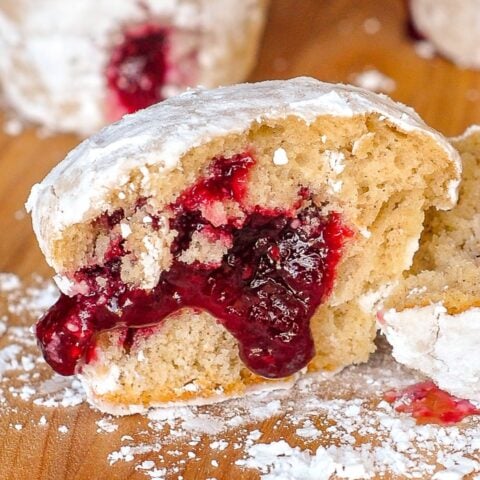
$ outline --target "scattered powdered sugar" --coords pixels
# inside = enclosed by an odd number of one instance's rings
[[[396,89],[396,82],[391,78],[386,75],[375,69],[369,69],[357,74],[352,75],[352,83],[360,87],[374,92],[391,93]]]
[[[51,407],[70,407],[78,405],[84,402],[85,396],[79,380],[73,377],[67,378],[54,374],[44,361],[37,347],[35,337],[31,327],[33,321],[58,299],[58,291],[53,282],[46,282],[36,275],[25,286],[18,277],[9,273],[0,273],[0,402],[7,405],[7,397],[13,400],[18,399],[40,406]]]
[[[23,131],[25,127],[25,126],[24,122],[17,118],[7,118],[3,123],[3,132],[6,134],[10,136],[16,136],[20,135]]]
[[[473,417],[456,426],[418,425],[410,416],[396,412],[394,406],[383,400],[383,393],[393,388],[399,389],[422,380],[418,375],[395,363],[383,344],[368,364],[347,368],[326,382],[325,376],[313,375],[305,377],[290,390],[270,391],[209,406],[176,407],[152,410],[145,416],[116,418],[90,410],[84,404],[84,392],[78,380],[53,374],[41,358],[30,326],[35,316],[57,297],[52,285],[37,278],[25,286],[14,276],[3,274],[0,278],[0,318],[5,331],[0,340],[0,409],[13,435],[44,435],[45,430],[54,420],[59,442],[84,432],[97,448],[105,448],[104,467],[110,469],[113,479],[119,466],[131,466],[131,474],[157,479],[183,478],[185,472],[202,472],[202,478],[224,478],[225,472],[233,479],[256,470],[262,480],[318,480],[331,478],[362,479],[387,477],[404,478],[460,479],[480,474],[480,419]],[[77,431],[76,412],[83,412],[81,432]]]
[[[0,293],[5,294],[8,313],[20,317],[24,315],[36,318],[54,303],[58,299],[59,293],[57,288],[53,282],[45,282],[40,278],[34,275],[30,284],[23,289],[20,279],[15,275],[8,273],[0,273]]]
[[[332,171],[336,174],[340,174],[344,171],[345,167],[345,156],[343,152],[338,151],[326,150],[323,154],[326,158]]]
[[[80,381],[73,377],[62,377],[53,373],[50,378],[41,383],[37,391],[38,397],[32,402],[36,405],[39,405],[47,407],[73,407],[79,405],[85,401],[85,394]]]
[[[429,425],[417,426],[412,418],[396,416],[391,406],[385,402],[380,402],[374,411],[366,404],[362,402],[357,415],[349,415],[348,411],[352,406],[348,401],[342,406],[334,401],[331,405],[325,404],[331,418],[336,424],[334,429],[328,429],[323,433],[332,434],[332,444],[326,447],[320,446],[315,450],[310,449],[302,450],[297,446],[293,447],[285,442],[273,442],[269,444],[259,444],[248,448],[246,458],[236,461],[238,465],[259,469],[263,473],[262,480],[285,479],[327,479],[334,474],[341,478],[360,479],[386,475],[392,473],[403,478],[427,478],[434,474],[436,469],[434,459],[446,468],[437,472],[438,478],[455,478],[447,475],[463,472],[462,476],[474,472],[480,471],[480,464],[477,460],[479,451],[478,441],[470,443],[478,432],[478,426],[461,432],[456,426],[447,428]],[[365,436],[375,439],[368,443],[357,440]]]
[[[436,50],[434,45],[430,42],[426,40],[419,40],[414,43],[414,49],[415,51],[418,56],[424,59],[429,60],[434,58],[436,54]]]
[[[22,284],[20,280],[16,275],[9,273],[0,273],[0,291],[6,293],[17,291],[19,290]]]
[[[366,19],[363,23],[363,28],[365,32],[369,35],[374,35],[380,31],[382,25],[379,19],[375,17],[371,17]]]
[[[239,465],[260,470],[262,480],[278,480],[282,479],[297,480],[327,480],[335,475],[341,478],[359,479],[364,478],[370,478],[374,475],[365,468],[365,461],[362,457],[362,452],[357,452],[351,446],[341,447],[332,446],[327,448],[318,447],[314,455],[310,455],[308,451],[304,451],[297,447],[292,448],[288,443],[283,440],[266,444],[257,444],[248,449],[249,459],[235,462]]]
[[[114,432],[118,430],[118,424],[113,423],[111,418],[106,417],[97,421],[96,423],[99,428],[97,429],[97,433],[110,433]]]

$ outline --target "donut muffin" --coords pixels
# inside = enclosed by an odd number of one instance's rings
[[[366,361],[374,348],[375,318],[358,300],[399,279],[411,266],[422,229],[426,209],[449,209],[455,202],[461,167],[457,153],[441,135],[427,127],[411,109],[378,95],[354,87],[325,84],[310,77],[188,92],[127,117],[81,144],[38,185],[33,188],[28,204],[37,238],[49,264],[56,270],[62,297],[39,322],[35,330],[47,362],[62,375],[80,374],[93,405],[112,413],[138,412],[150,406],[172,402],[210,402],[255,389],[287,385],[306,370],[333,372],[349,364]]]
[[[421,371],[434,380],[442,388],[462,398],[480,400],[480,194],[480,127],[471,127],[463,136],[452,139],[452,143],[461,153],[463,161],[463,177],[460,189],[458,205],[449,212],[429,212],[421,242],[412,270],[393,292],[391,298],[385,303],[385,311],[379,315],[382,330],[393,347],[393,354],[398,361]]]
[[[411,17],[414,27],[420,35],[424,37],[432,43],[439,53],[461,67],[476,69],[480,69],[480,50],[478,46],[480,42],[480,0],[409,0]]]
[[[74,132],[84,135],[91,134],[105,124],[196,85],[210,87],[244,81],[253,66],[265,18],[268,0],[173,0],[169,1],[143,0],[84,0],[77,2],[69,0],[2,0],[0,6],[0,85],[7,104],[23,118],[43,125],[53,130]]]

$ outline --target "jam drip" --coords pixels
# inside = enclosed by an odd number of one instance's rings
[[[214,315],[237,340],[242,360],[254,372],[268,378],[286,377],[305,367],[314,355],[314,347],[309,325],[315,310],[331,291],[337,266],[345,240],[352,233],[342,223],[337,213],[322,214],[322,208],[309,199],[298,201],[303,206],[297,211],[265,211],[258,208],[248,210],[244,205],[248,172],[254,161],[249,153],[214,160],[207,174],[194,185],[182,193],[170,209],[174,214],[170,225],[179,233],[171,248],[174,259],[170,269],[161,274],[158,285],[150,291],[130,288],[120,280],[121,257],[109,259],[105,265],[87,268],[76,273],[76,280],[85,282],[90,293],[69,298],[64,295],[37,324],[37,336],[47,362],[58,372],[65,375],[73,374],[77,365],[90,360],[95,344],[95,337],[98,332],[119,327],[138,328],[158,325],[169,315],[183,308],[201,309]],[[230,246],[218,265],[212,266],[198,263],[186,264],[179,257],[189,247],[193,232],[205,230],[219,238],[228,237]],[[217,201],[233,201],[243,210],[244,218],[231,219],[220,225],[213,225],[204,215],[205,208]]]
[[[165,84],[168,67],[168,33],[166,29],[154,24],[146,24],[127,30],[121,43],[114,48],[106,71],[107,83],[110,94],[115,105],[115,114],[111,115],[119,117],[127,113],[131,113],[149,106],[162,100],[162,88]]]
[[[391,403],[395,403],[395,411],[402,413],[410,413],[418,424],[428,424],[451,425],[455,424],[461,421],[466,417],[472,415],[479,415],[480,411],[470,401],[460,399],[440,389],[431,381],[425,381],[411,386],[399,391],[392,390],[385,394],[385,399]]]

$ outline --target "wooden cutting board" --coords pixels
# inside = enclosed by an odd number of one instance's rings
[[[243,420],[240,427],[234,423],[220,434],[192,433],[164,446],[170,426],[150,428],[148,419],[138,416],[117,420],[103,420],[117,425],[117,430],[109,434],[97,424],[103,417],[85,404],[67,408],[47,408],[8,394],[9,382],[21,381],[21,369],[4,375],[1,384],[9,397],[0,407],[0,479],[138,479],[152,478],[151,460],[158,468],[158,479],[163,467],[167,466],[166,478],[203,479],[258,479],[258,471],[238,468],[233,461],[242,457],[249,434],[258,429],[262,441],[268,442],[283,438],[295,445],[305,446],[305,438],[296,434],[295,415],[288,420],[288,398],[281,398],[271,416]],[[416,55],[413,41],[406,33],[406,14],[404,2],[399,0],[274,0],[257,66],[250,80],[260,80],[310,75],[326,81],[351,82],[363,71],[375,68],[396,82],[392,97],[414,107],[429,124],[448,135],[458,135],[469,125],[480,121],[480,73],[461,70],[441,58],[426,60]],[[42,259],[23,206],[31,185],[38,181],[79,142],[78,137],[65,135],[42,138],[35,129],[27,129],[17,136],[6,136],[0,127],[0,271],[12,272],[27,280],[34,272],[47,277],[52,273]],[[320,387],[317,392],[329,399],[337,395],[348,400],[359,394],[354,385],[333,391],[331,387]],[[18,336],[27,335],[25,330],[13,330],[0,337],[0,366],[6,347],[23,342]],[[157,451],[138,448],[130,461],[126,448],[122,459],[112,462],[112,453],[127,445],[156,445]],[[21,311],[16,315],[9,314],[10,321],[20,326],[33,322],[31,312]],[[7,302],[22,303],[20,299],[0,293],[0,320],[8,310]],[[376,390],[358,397],[375,407],[381,398]],[[333,438],[323,436],[308,443],[313,452],[318,445],[329,445]],[[222,450],[209,447],[215,437],[229,444]],[[319,413],[316,423],[326,429],[331,419]],[[41,377],[34,379],[37,386],[51,374],[40,364]],[[349,379],[365,378],[354,371]],[[33,348],[29,343],[21,348]]]

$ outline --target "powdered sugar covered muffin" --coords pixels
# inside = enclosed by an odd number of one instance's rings
[[[238,82],[245,79],[253,65],[264,22],[268,0],[170,0],[166,1],[144,0],[85,0],[78,2],[63,0],[3,0],[0,5],[0,82],[7,104],[25,119],[42,124],[54,130],[90,134],[107,123],[180,92],[191,86],[202,85],[208,87]]]
[[[33,188],[28,204],[38,240],[64,294],[37,326],[37,335],[47,361],[61,374],[79,372],[93,404],[111,413],[128,413],[171,401],[210,402],[255,389],[287,385],[303,370],[333,372],[348,364],[366,361],[374,349],[375,319],[358,301],[361,296],[396,281],[410,267],[422,229],[425,209],[453,206],[461,168],[457,152],[410,109],[381,96],[354,87],[326,84],[306,77],[292,80],[246,84],[206,91],[191,91],[129,116],[81,144],[38,185]]]
[[[464,170],[458,205],[450,212],[430,212],[427,218],[426,226],[411,274],[399,285],[386,305],[386,311],[380,316],[382,329],[393,348],[393,354],[397,360],[430,376],[442,388],[462,398],[480,400],[480,187],[480,127],[472,127],[462,136],[452,140],[453,145],[461,152]]]
[[[480,42],[480,0],[409,0],[411,14],[413,23],[417,30],[431,42],[440,53],[461,67],[480,69],[480,50],[478,46]]]

